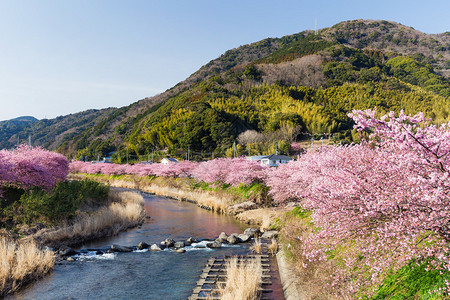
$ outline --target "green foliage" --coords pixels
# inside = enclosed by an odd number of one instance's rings
[[[306,210],[299,206],[298,206],[294,208],[294,209],[287,213],[288,216],[290,216],[301,219],[309,219],[311,215],[311,211]]]
[[[37,221],[41,221],[53,223],[64,220],[68,220],[74,217],[76,211],[82,204],[98,205],[104,203],[107,199],[109,187],[92,180],[84,180],[82,181],[67,181],[59,183],[52,191],[46,192],[40,189],[34,189],[26,192],[21,196],[20,200],[22,216],[23,220],[29,223]]]
[[[445,281],[450,281],[450,271],[446,270],[440,270],[431,265],[429,261],[426,261],[419,264],[413,260],[412,262],[395,272],[391,272],[384,280],[374,295],[370,299],[438,299],[448,299],[449,295],[444,291],[447,289]]]
[[[310,34],[306,36],[302,34],[303,35],[297,35],[295,41],[290,41],[275,51],[270,55],[260,60],[256,61],[258,63],[279,63],[289,61],[308,55],[315,54],[334,45],[335,43],[327,41],[316,35]]]
[[[450,82],[441,76],[434,73],[431,65],[423,63],[406,56],[398,56],[387,61],[386,65],[391,68],[390,72],[395,77],[405,82],[423,87],[427,90],[447,96],[450,89]]]

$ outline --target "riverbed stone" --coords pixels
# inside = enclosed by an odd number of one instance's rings
[[[180,253],[184,253],[187,251],[183,248],[178,248],[180,249],[175,249],[175,252]]]
[[[152,244],[150,248],[148,248],[152,251],[162,251],[162,250],[159,245],[155,244]]]
[[[230,244],[236,244],[238,241],[237,237],[235,235],[231,235],[227,238],[227,242]]]
[[[133,251],[132,248],[124,246],[114,244],[112,245],[111,246],[111,250],[113,250],[115,252],[131,252]]]
[[[231,214],[238,214],[245,211],[255,209],[257,208],[257,204],[253,202],[249,201],[247,201],[245,202],[236,204],[229,207],[228,210]]]
[[[198,240],[197,239],[193,237],[190,237],[185,241],[191,244],[194,243],[198,243]]]
[[[244,234],[250,235],[251,237],[256,236],[258,236],[260,234],[260,230],[257,228],[247,228],[246,230],[245,228]]]
[[[61,246],[58,252],[60,256],[64,257],[69,256],[71,256],[77,254],[77,252],[71,248],[67,246]]]
[[[75,260],[75,259],[71,257],[67,257],[66,261],[69,262],[74,262]]]
[[[98,255],[103,255],[104,253],[102,251],[98,250],[98,252],[97,250],[95,254]]]
[[[174,243],[174,248],[183,248],[185,245],[184,241],[178,241]]]
[[[251,240],[251,236],[247,234],[239,234],[238,237],[239,240],[244,243],[249,241]]]
[[[220,242],[216,241],[214,241],[210,243],[207,243],[207,247],[212,248],[221,248],[221,246],[222,246]]]
[[[276,238],[278,235],[278,231],[272,230],[268,231],[266,231],[262,234],[261,238],[268,239]]]
[[[149,246],[147,243],[146,243],[142,241],[137,245],[137,249],[140,250],[142,250],[150,247]]]
[[[169,238],[165,240],[165,243],[167,247],[173,247],[175,243],[176,242],[172,239]]]
[[[228,236],[225,232],[221,232],[218,238],[226,240],[228,237]]]

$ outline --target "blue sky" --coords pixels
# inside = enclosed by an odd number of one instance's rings
[[[427,33],[438,33],[450,31],[450,1],[405,1],[401,0],[359,1],[288,1],[204,0],[166,1],[63,0],[0,0],[0,121],[28,114],[40,118],[51,118],[92,108],[117,107],[125,106],[145,97],[162,92],[188,77],[203,65],[230,49],[269,37],[279,37],[314,28],[315,18],[319,28],[329,27],[341,21],[356,19],[381,19],[395,21]]]

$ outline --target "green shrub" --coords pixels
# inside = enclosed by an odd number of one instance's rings
[[[450,280],[450,271],[440,270],[431,265],[429,261],[425,261],[420,264],[413,260],[399,270],[388,275],[375,293],[375,295],[369,299],[449,299],[449,295],[444,291],[447,289],[445,282]]]
[[[52,191],[48,192],[41,189],[33,189],[24,193],[20,199],[23,222],[24,221],[28,223],[39,221],[54,223],[63,220],[71,220],[75,215],[76,210],[80,208],[83,204],[98,205],[102,204],[107,200],[109,188],[103,184],[90,180],[84,180],[82,181],[67,181],[59,183]]]

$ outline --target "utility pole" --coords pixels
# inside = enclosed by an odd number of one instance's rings
[[[311,140],[311,150],[313,150],[314,137],[312,135]]]
[[[152,162],[154,162],[154,148],[152,151]]]
[[[190,158],[190,145],[188,145],[187,159],[189,162]]]
[[[275,154],[278,155],[278,151],[277,146],[278,146],[278,142],[276,142],[275,147]]]
[[[31,135],[29,135],[29,141],[28,142],[30,148],[31,146]]]
[[[321,138],[322,146],[323,148],[323,135]]]
[[[128,151],[128,147],[126,150],[126,155],[127,163],[128,165],[129,158]]]

